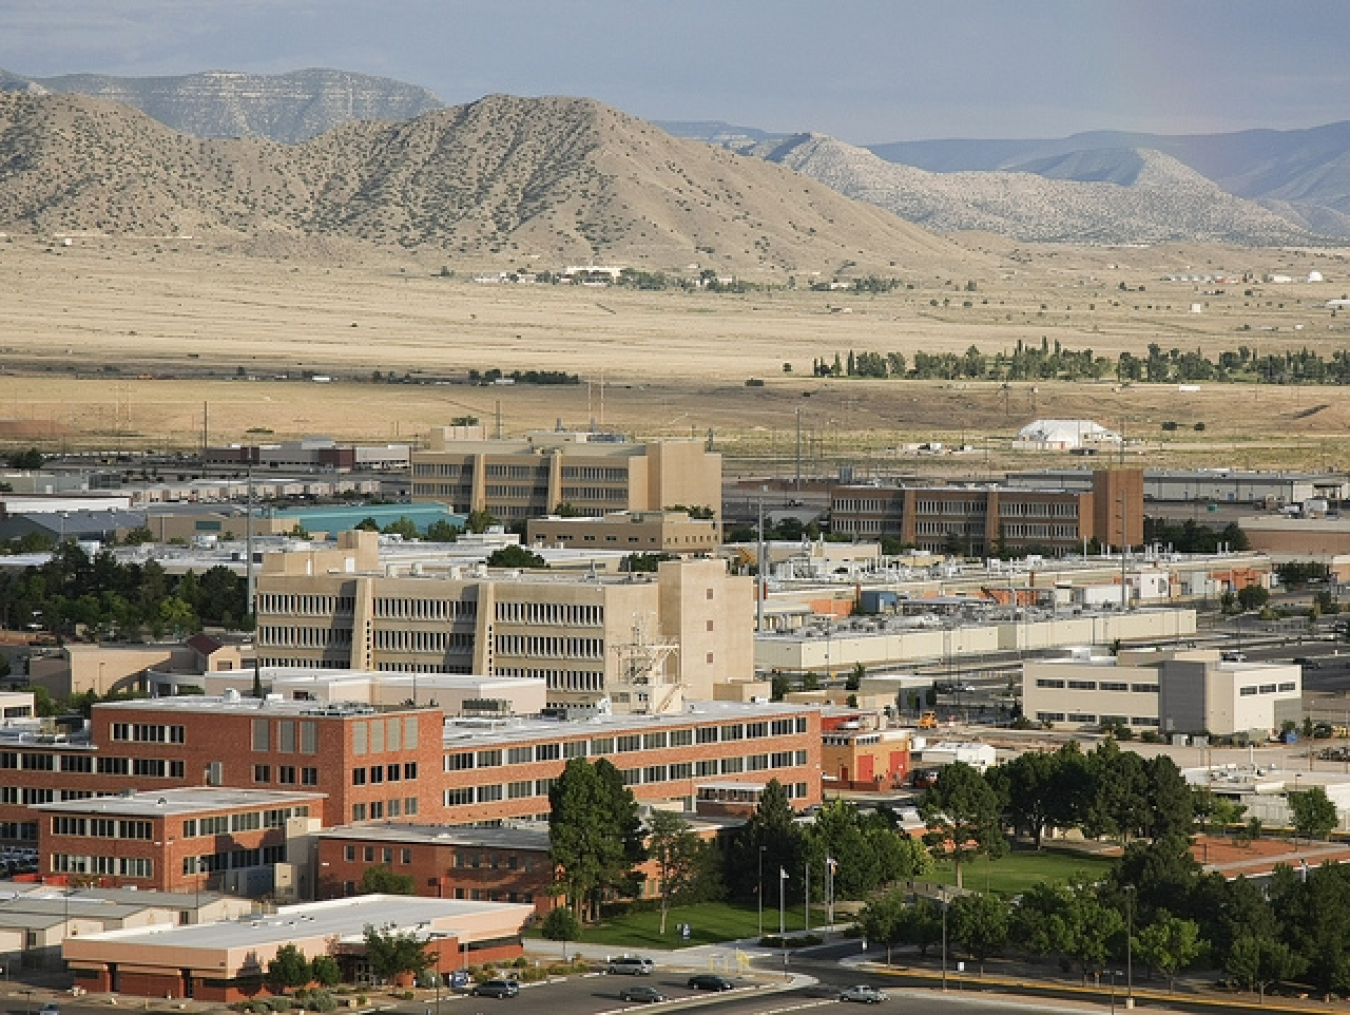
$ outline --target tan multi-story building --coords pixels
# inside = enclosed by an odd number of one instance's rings
[[[1140,469],[1112,469],[1093,472],[1091,490],[1030,489],[1001,486],[846,486],[833,489],[831,508],[832,531],[860,539],[893,538],[924,551],[983,556],[997,553],[999,549],[1038,550],[1058,556],[1082,551],[1086,543],[1136,546],[1143,542],[1143,475]]]
[[[656,574],[602,575],[436,570],[418,564],[402,570],[380,567],[377,539],[370,533],[342,533],[337,549],[267,554],[258,583],[258,654],[262,665],[519,677],[546,680],[551,704],[590,703],[607,696],[620,711],[664,711],[680,707],[681,698],[713,699],[715,685],[753,680],[752,580],[728,574],[721,560],[662,561]]]
[[[527,543],[537,547],[620,550],[635,553],[705,554],[715,552],[721,544],[721,524],[716,518],[694,518],[684,512],[655,510],[614,512],[600,517],[563,517],[555,515],[529,520],[527,524]]]
[[[722,458],[698,441],[627,442],[584,432],[542,432],[511,440],[462,439],[462,428],[443,427],[432,430],[426,448],[411,452],[412,499],[445,503],[462,512],[485,511],[505,523],[549,515],[564,503],[581,516],[599,516],[617,511],[650,511],[678,505],[711,508],[716,517],[721,513]]]

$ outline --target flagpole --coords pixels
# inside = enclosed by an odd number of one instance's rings
[[[785,883],[787,876],[785,869],[780,866],[780,920],[779,931],[780,937],[785,936]]]
[[[809,878],[809,857],[806,857],[804,865],[805,870],[804,885],[804,894],[805,898],[804,902],[805,932],[809,934],[810,929],[809,916],[810,893]]]

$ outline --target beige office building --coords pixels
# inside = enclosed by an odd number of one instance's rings
[[[597,517],[617,511],[650,511],[678,505],[710,508],[721,517],[722,455],[707,451],[701,441],[631,443],[584,432],[542,432],[511,440],[479,440],[480,428],[440,427],[430,433],[427,448],[412,451],[413,500],[447,503],[460,512],[485,511],[504,522],[547,516],[564,503],[580,515]]]
[[[753,680],[753,589],[751,579],[728,575],[723,561],[701,559],[663,562],[656,574],[607,575],[488,571],[483,569],[381,566],[374,533],[342,533],[337,548],[267,554],[258,581],[258,652],[262,665],[478,675],[544,679],[550,704],[577,705],[609,698],[617,710],[662,712],[680,707],[683,698],[713,699],[715,685]]]

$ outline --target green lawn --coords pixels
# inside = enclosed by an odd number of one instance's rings
[[[968,889],[982,891],[990,890],[1008,895],[1020,894],[1038,882],[1064,883],[1077,874],[1094,881],[1106,876],[1113,860],[1079,853],[1048,851],[1039,853],[1015,850],[992,862],[982,858],[962,866],[963,886]],[[955,884],[955,868],[951,863],[941,863],[931,880],[946,884]]]
[[[672,908],[668,915],[666,935],[659,934],[660,914],[656,909],[621,914],[583,930],[582,943],[612,945],[616,950],[673,949],[758,936],[759,914],[754,906],[716,902]],[[1049,852],[1013,852],[995,861],[979,860],[965,865],[963,872],[964,887],[974,890],[992,890],[1008,895],[1021,893],[1039,881],[1065,882],[1077,874],[1094,881],[1105,876],[1113,861],[1084,854]],[[799,904],[784,911],[787,932],[802,931],[804,923],[803,907]],[[765,934],[777,934],[779,913],[776,903],[763,910],[763,927]],[[946,884],[955,884],[954,867],[943,863],[928,880]],[[824,922],[824,908],[813,904],[811,920],[813,928]],[[679,934],[679,925],[688,922],[692,928],[688,942]],[[539,938],[537,930],[529,936]]]
[[[617,916],[585,929],[581,939],[583,943],[606,944],[629,950],[648,948],[673,949],[757,936],[759,924],[758,910],[753,906],[713,902],[673,908],[669,911],[665,936],[659,933],[660,915],[658,910],[633,912]],[[788,931],[800,931],[805,923],[801,905],[785,911],[785,926]],[[772,909],[766,907],[763,914],[765,933],[777,933],[779,909],[774,905]],[[690,938],[687,942],[679,935],[678,926],[686,922],[691,926]],[[813,906],[812,923],[824,918]]]

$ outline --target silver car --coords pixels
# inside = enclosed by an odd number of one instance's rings
[[[870,1004],[878,1003],[888,1000],[888,995],[883,991],[868,985],[856,985],[847,988],[840,992],[839,1001],[846,1001]]]

